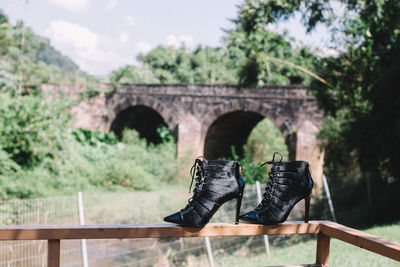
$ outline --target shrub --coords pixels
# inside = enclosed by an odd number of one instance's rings
[[[30,167],[43,161],[47,158],[54,158],[60,150],[62,146],[61,141],[63,133],[67,126],[67,122],[68,118],[61,111],[66,107],[60,103],[46,103],[41,96],[31,96],[13,97],[6,93],[0,94],[0,145],[3,151],[7,152],[12,160],[24,167]]]
[[[176,144],[170,134],[160,127],[160,131],[163,135],[163,141],[160,145],[147,144],[146,140],[139,138],[139,134],[134,130],[124,130],[121,142],[113,133],[80,129],[72,130],[68,128],[68,118],[66,110],[68,103],[64,101],[56,102],[45,101],[40,95],[33,95],[14,97],[10,94],[3,92],[0,96],[0,199],[26,198],[73,194],[80,191],[150,190],[174,181],[177,173]]]

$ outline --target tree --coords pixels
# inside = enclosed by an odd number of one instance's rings
[[[400,83],[397,77],[400,70],[400,4],[399,0],[336,0],[344,10],[340,16],[335,13],[330,0],[247,0],[240,8],[237,24],[249,37],[267,25],[290,17],[299,12],[304,15],[302,19],[308,31],[312,31],[321,22],[331,30],[332,40],[336,46],[338,55],[319,58],[314,64],[316,73],[325,79],[325,83],[315,80],[311,83],[311,89],[328,116],[320,133],[321,143],[327,151],[324,171],[332,177],[341,180],[341,185],[345,179],[357,180],[361,175],[371,177],[373,189],[376,193],[374,206],[369,209],[375,213],[377,220],[387,220],[399,217],[393,213],[388,204],[400,201],[398,191],[400,187],[400,153],[400,103],[398,90]]]
[[[299,45],[293,46],[294,39],[288,37],[286,32],[282,35],[267,30],[266,25],[275,22],[282,16],[288,18],[298,1],[265,1],[247,0],[239,8],[239,13],[237,18],[232,21],[235,23],[235,28],[227,31],[227,35],[225,41],[230,51],[231,56],[237,64],[239,83],[246,86],[261,86],[265,84],[278,84],[282,85],[295,84],[309,84],[311,80],[311,76],[305,72],[314,72],[314,62],[316,58],[315,54],[307,47]]]
[[[281,35],[261,28],[249,33],[245,32],[241,25],[236,20],[236,29],[227,31],[227,35],[224,39],[227,45],[232,62],[235,62],[235,66],[237,71],[238,81],[241,85],[253,87],[256,86],[261,86],[265,84],[277,84],[281,85],[298,84],[310,84],[311,77],[297,68],[293,68],[293,64],[302,68],[313,69],[313,62],[316,57],[307,47],[294,48],[286,35]]]
[[[222,48],[203,47],[199,45],[193,51],[189,50],[183,46],[179,48],[159,46],[145,54],[140,54],[137,60],[143,64],[139,67],[131,66],[125,66],[114,72],[109,76],[110,81],[115,82],[131,82],[136,83],[140,82],[151,83],[206,83],[210,84],[227,83],[236,83],[235,66],[228,54],[226,49]]]
[[[342,16],[336,16],[328,0],[314,0],[310,1],[300,0],[271,1],[263,0],[248,0],[241,6],[236,24],[238,29],[242,29],[249,37],[263,29],[267,25],[292,16],[297,12],[301,12],[303,16],[303,21],[309,32],[319,23],[325,23],[332,31],[332,39],[341,49],[338,57],[325,57],[317,60],[315,70],[328,82],[324,84],[314,80],[312,88],[328,115],[336,117],[341,112],[350,114],[341,117],[346,120],[347,129],[343,132],[349,147],[358,151],[362,167],[368,169],[374,168],[381,162],[388,162],[396,176],[400,176],[400,167],[395,166],[398,159],[393,150],[394,146],[386,141],[393,137],[392,133],[400,133],[398,127],[398,117],[392,116],[390,120],[383,106],[391,106],[395,113],[400,103],[393,96],[398,87],[398,82],[394,81],[392,77],[399,69],[398,61],[400,49],[400,19],[398,15],[400,11],[400,2],[395,0],[379,1],[343,0],[339,1],[346,10]],[[373,126],[377,123],[383,127],[377,136],[377,130]],[[375,145],[365,146],[370,140],[374,140]],[[396,140],[395,144],[399,144],[400,136],[390,140]]]
[[[152,71],[149,67],[145,65],[140,68],[135,66],[130,65],[126,65],[126,66],[120,68],[112,72],[109,76],[109,78],[110,82],[117,83],[159,83],[159,81],[154,75]]]
[[[55,82],[60,83],[64,82],[87,81],[93,79],[86,74],[80,71],[77,65],[57,51],[51,46],[48,40],[35,34],[29,27],[25,28],[24,37],[24,44],[23,48],[20,47],[21,43],[21,37],[22,21],[18,21],[15,26],[10,25],[7,17],[0,9],[0,89],[10,91],[14,91],[18,80],[17,75],[21,67],[20,60],[21,49],[24,49],[22,54],[24,64],[22,65],[23,79],[23,85],[34,86],[38,86],[43,83]]]

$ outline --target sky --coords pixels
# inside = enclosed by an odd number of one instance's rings
[[[231,29],[234,25],[228,20],[237,17],[238,7],[244,0],[203,0],[199,1],[191,0],[105,0],[0,0],[0,7],[9,17],[13,25],[19,19],[23,20],[36,34],[48,38],[52,46],[78,64],[81,70],[93,75],[107,75],[112,71],[127,64],[138,65],[136,58],[139,53],[145,53],[159,45],[180,47],[183,42],[187,48],[193,48],[200,44],[214,47],[223,45],[221,41],[224,34],[223,29]],[[272,26],[271,29],[278,32],[288,30],[290,35],[305,44],[314,47],[326,45],[328,35],[325,28],[319,27],[310,35],[306,33],[297,16],[292,19]]]

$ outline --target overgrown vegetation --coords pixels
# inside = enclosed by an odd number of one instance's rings
[[[255,181],[259,181],[263,183],[267,182],[268,178],[268,166],[259,167],[263,162],[270,161],[274,152],[279,152],[284,156],[284,160],[288,160],[288,149],[282,134],[271,121],[267,119],[263,119],[253,129],[248,138],[247,143],[243,148],[243,157],[240,157],[236,152],[234,147],[232,147],[232,159],[240,161],[244,175],[245,182],[252,185]]]
[[[63,101],[47,103],[40,95],[29,95],[16,97],[9,93],[0,93],[0,199],[27,198],[71,194],[80,191],[150,190],[175,181],[177,172],[176,145],[173,140],[166,135],[163,143],[155,146],[139,138],[139,134],[133,130],[124,130],[122,139],[118,140],[114,133],[109,134],[84,130],[71,130],[68,125],[69,118],[66,111],[67,106]]]
[[[281,63],[271,62],[266,57],[266,53],[271,57],[289,60],[304,67],[312,69],[312,63],[315,57],[307,47],[294,48],[288,37],[264,30],[259,36],[247,40],[242,32],[228,31],[225,40],[226,46],[217,48],[198,46],[192,51],[183,46],[179,48],[159,46],[145,54],[139,55],[137,59],[143,65],[139,67],[127,65],[113,72],[109,75],[110,82],[125,83],[178,83],[235,84],[239,83],[243,86],[261,86],[265,84],[277,84],[281,85],[298,84],[309,84],[311,80],[309,76],[297,69]]]
[[[77,82],[93,81],[91,77],[79,70],[78,66],[70,59],[64,56],[50,45],[49,40],[35,34],[29,27],[25,27],[22,21],[18,21],[15,27],[11,25],[6,14],[0,8],[0,90],[8,90],[17,91],[20,77],[18,73],[22,72],[22,84],[26,86],[37,86],[44,83]],[[23,47],[21,47],[21,40],[23,37]]]
[[[45,100],[39,91],[34,90],[28,91],[25,86],[19,92],[19,71],[22,70],[23,76],[22,84],[35,87],[43,83],[54,82],[79,82],[91,80],[89,76],[79,71],[77,65],[51,47],[48,40],[37,36],[28,28],[24,28],[21,21],[15,27],[9,24],[7,16],[0,10],[0,159],[0,199],[27,198],[70,194],[80,191],[149,190],[173,181],[177,172],[176,143],[164,132],[164,142],[156,147],[139,138],[138,133],[133,130],[125,130],[120,141],[114,134],[70,129],[68,109],[73,102],[64,100]],[[89,98],[98,93],[98,89],[90,86],[79,98]],[[23,52],[20,45],[24,29],[24,41]],[[20,55],[24,58],[22,65]]]
[[[396,0],[378,1],[338,0],[336,7],[342,10],[336,13],[331,1],[286,0],[282,1],[256,0],[247,0],[240,6],[236,27],[237,32],[243,31],[246,38],[250,39],[271,24],[301,14],[304,24],[310,32],[319,24],[323,24],[331,30],[333,45],[337,52],[337,56],[327,56],[318,58],[314,61],[312,70],[323,79],[315,80],[311,83],[311,89],[319,101],[327,116],[319,136],[326,153],[324,170],[330,181],[333,193],[333,199],[342,222],[354,225],[364,225],[398,219],[400,212],[390,204],[399,202],[400,176],[399,154],[400,146],[400,103],[397,90],[400,86],[397,74],[400,69],[399,61],[400,51],[400,2]],[[260,75],[264,69],[255,67],[251,77]]]

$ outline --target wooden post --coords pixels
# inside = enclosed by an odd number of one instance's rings
[[[321,232],[317,234],[317,243],[316,262],[318,264],[320,264],[324,266],[328,266],[329,262],[330,241],[330,237],[325,235]]]
[[[51,239],[49,240],[48,241],[48,267],[59,267],[60,265],[60,240],[58,239]]]

